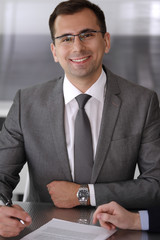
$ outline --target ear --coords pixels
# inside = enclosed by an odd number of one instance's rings
[[[50,46],[52,54],[55,62],[59,62],[58,59],[57,55],[56,54],[56,48],[54,44],[52,42]]]
[[[110,35],[107,31],[104,36],[105,44],[105,53],[108,53],[110,49]]]

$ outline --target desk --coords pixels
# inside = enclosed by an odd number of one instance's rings
[[[36,203],[20,202],[16,202],[16,204],[18,204],[22,207],[31,215],[32,219],[32,223],[30,226],[23,230],[19,236],[11,238],[6,238],[0,237],[0,240],[8,239],[13,240],[18,240],[22,238],[22,237],[38,228],[53,218],[61,219],[74,222],[86,222],[86,224],[92,224],[92,218],[95,208],[93,207],[78,207],[70,209],[62,209],[56,208],[52,205],[54,204],[46,203]],[[146,233],[148,232],[139,231],[123,230],[119,230],[109,238],[107,239],[112,240],[159,240],[160,238],[160,234]]]

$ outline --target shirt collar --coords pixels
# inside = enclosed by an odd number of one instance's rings
[[[85,93],[90,95],[94,98],[101,102],[102,104],[104,101],[104,96],[106,88],[106,83],[107,77],[103,69],[102,68],[102,72],[100,76],[97,80]],[[81,92],[81,91],[76,88],[67,78],[65,74],[63,86],[64,99],[66,105],[68,103],[71,101],[77,96],[82,93]]]

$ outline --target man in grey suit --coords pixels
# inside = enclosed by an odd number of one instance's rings
[[[97,6],[85,0],[70,0],[59,4],[50,17],[49,23],[53,42],[50,47],[55,61],[60,63],[65,73],[64,77],[26,89],[18,91],[2,130],[0,137],[0,190],[8,197],[12,197],[12,192],[19,180],[19,173],[26,162],[28,162],[30,181],[28,201],[39,201],[46,202],[53,201],[56,207],[70,208],[82,204],[95,206],[115,200],[126,208],[147,208],[160,200],[160,116],[159,105],[156,93],[131,83],[115,75],[105,67],[101,67],[104,53],[108,53],[110,46],[110,36],[106,29],[104,14]],[[74,122],[79,106],[74,98],[83,93],[91,95],[91,97],[84,107],[90,121],[92,131],[94,163],[90,180],[82,185],[75,181],[74,156]],[[4,236],[15,236],[25,227],[10,216],[21,218],[27,226],[31,220],[21,208],[0,208],[0,234]],[[133,180],[135,169],[137,163],[140,170],[140,175],[137,180]],[[85,165],[79,170],[83,180]]]

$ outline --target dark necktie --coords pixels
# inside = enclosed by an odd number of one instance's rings
[[[87,115],[85,111],[84,107],[86,103],[90,98],[92,96],[85,94],[81,94],[76,97],[77,103],[78,101],[79,108],[75,121],[75,126],[74,147],[74,166],[75,182],[81,184],[86,184],[90,183],[92,170],[93,162],[93,152],[92,137],[90,123]]]

